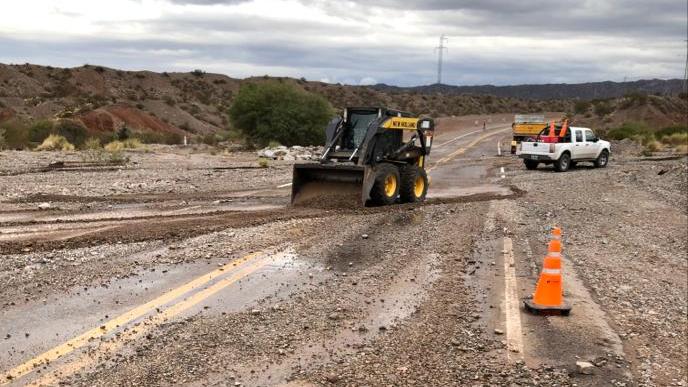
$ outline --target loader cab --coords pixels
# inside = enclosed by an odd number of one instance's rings
[[[344,117],[344,123],[341,143],[339,145],[341,151],[353,151],[361,146],[367,134],[370,124],[378,118],[381,117],[381,109],[377,109],[349,108],[345,110]]]

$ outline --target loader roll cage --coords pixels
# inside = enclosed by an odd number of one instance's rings
[[[355,164],[373,164],[383,161],[396,162],[428,155],[430,147],[426,140],[426,132],[432,133],[434,126],[433,120],[415,118],[412,113],[390,109],[365,107],[350,107],[345,109],[342,117],[338,117],[332,120],[326,129],[326,145],[320,162],[351,162]],[[404,142],[404,131],[416,131],[409,140]]]

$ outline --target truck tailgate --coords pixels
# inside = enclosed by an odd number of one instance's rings
[[[544,155],[550,155],[549,151],[550,149],[550,144],[541,142],[521,142],[521,154]]]

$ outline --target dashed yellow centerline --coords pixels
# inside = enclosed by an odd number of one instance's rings
[[[104,324],[88,331],[33,358],[8,371],[0,381],[0,385],[9,383],[30,373],[37,368],[50,363],[86,345],[93,340],[112,332],[127,324],[152,312],[190,292],[196,290],[224,274],[231,269],[239,269],[235,273],[200,291],[172,305],[154,317],[154,320],[162,322],[186,310],[261,267],[268,262],[264,259],[244,267],[242,266],[257,257],[261,253],[253,253],[228,263],[209,273],[205,274],[146,303],[136,307],[123,314],[108,321]]]

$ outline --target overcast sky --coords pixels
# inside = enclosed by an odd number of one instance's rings
[[[405,86],[429,84],[436,81],[437,53],[434,49],[441,34],[448,35],[444,66],[443,83],[461,85],[577,82],[650,78],[683,78],[686,62],[687,0],[383,0],[377,1],[271,0],[5,0],[0,13],[0,63],[33,63],[57,66],[77,66],[87,63],[131,70],[189,71],[197,68],[240,78],[257,75],[287,76],[351,84],[385,83]]]

